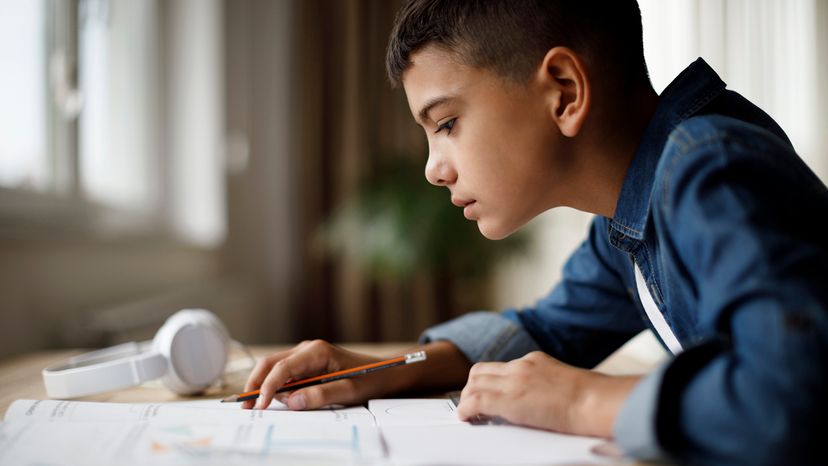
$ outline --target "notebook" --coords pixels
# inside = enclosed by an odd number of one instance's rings
[[[221,403],[217,400],[165,403],[108,403],[50,400],[17,400],[10,406],[0,427],[0,464],[31,465],[96,465],[125,464],[158,465],[223,465],[240,464],[353,465],[571,464],[606,464],[606,460],[591,453],[592,448],[601,443],[599,439],[570,436],[512,425],[475,425],[457,420],[454,403],[447,399],[384,399],[370,401],[367,407],[335,407],[312,411],[291,411],[276,401],[268,410],[243,410],[236,404]]]

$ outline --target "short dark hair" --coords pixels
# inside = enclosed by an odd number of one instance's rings
[[[410,56],[427,45],[435,45],[456,54],[464,64],[490,69],[502,76],[518,82],[525,82],[540,63],[548,50],[556,46],[568,46],[585,59],[594,75],[608,76],[625,89],[651,86],[643,53],[641,14],[636,0],[409,0],[398,12],[390,37],[386,58],[386,70],[392,86],[398,86],[406,69],[410,66]]]

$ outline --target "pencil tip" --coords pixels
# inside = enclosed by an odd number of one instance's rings
[[[237,400],[237,396],[235,395],[228,397],[221,400],[219,401],[222,403],[228,402],[232,402]]]

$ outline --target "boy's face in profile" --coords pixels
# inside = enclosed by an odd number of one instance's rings
[[[425,175],[430,183],[449,188],[454,204],[464,207],[464,215],[471,220],[476,220],[481,233],[489,239],[503,239],[543,211],[564,204],[572,164],[566,141],[548,112],[553,111],[543,81],[532,76],[526,84],[512,83],[486,69],[475,68],[462,64],[452,54],[434,46],[427,46],[411,55],[411,64],[404,74],[402,80],[412,114],[427,135],[429,152]]]

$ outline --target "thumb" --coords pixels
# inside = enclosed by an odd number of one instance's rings
[[[300,389],[290,394],[286,401],[287,406],[292,410],[308,410],[317,409],[327,405],[336,404],[352,404],[357,401],[355,387],[352,380],[341,380]]]

